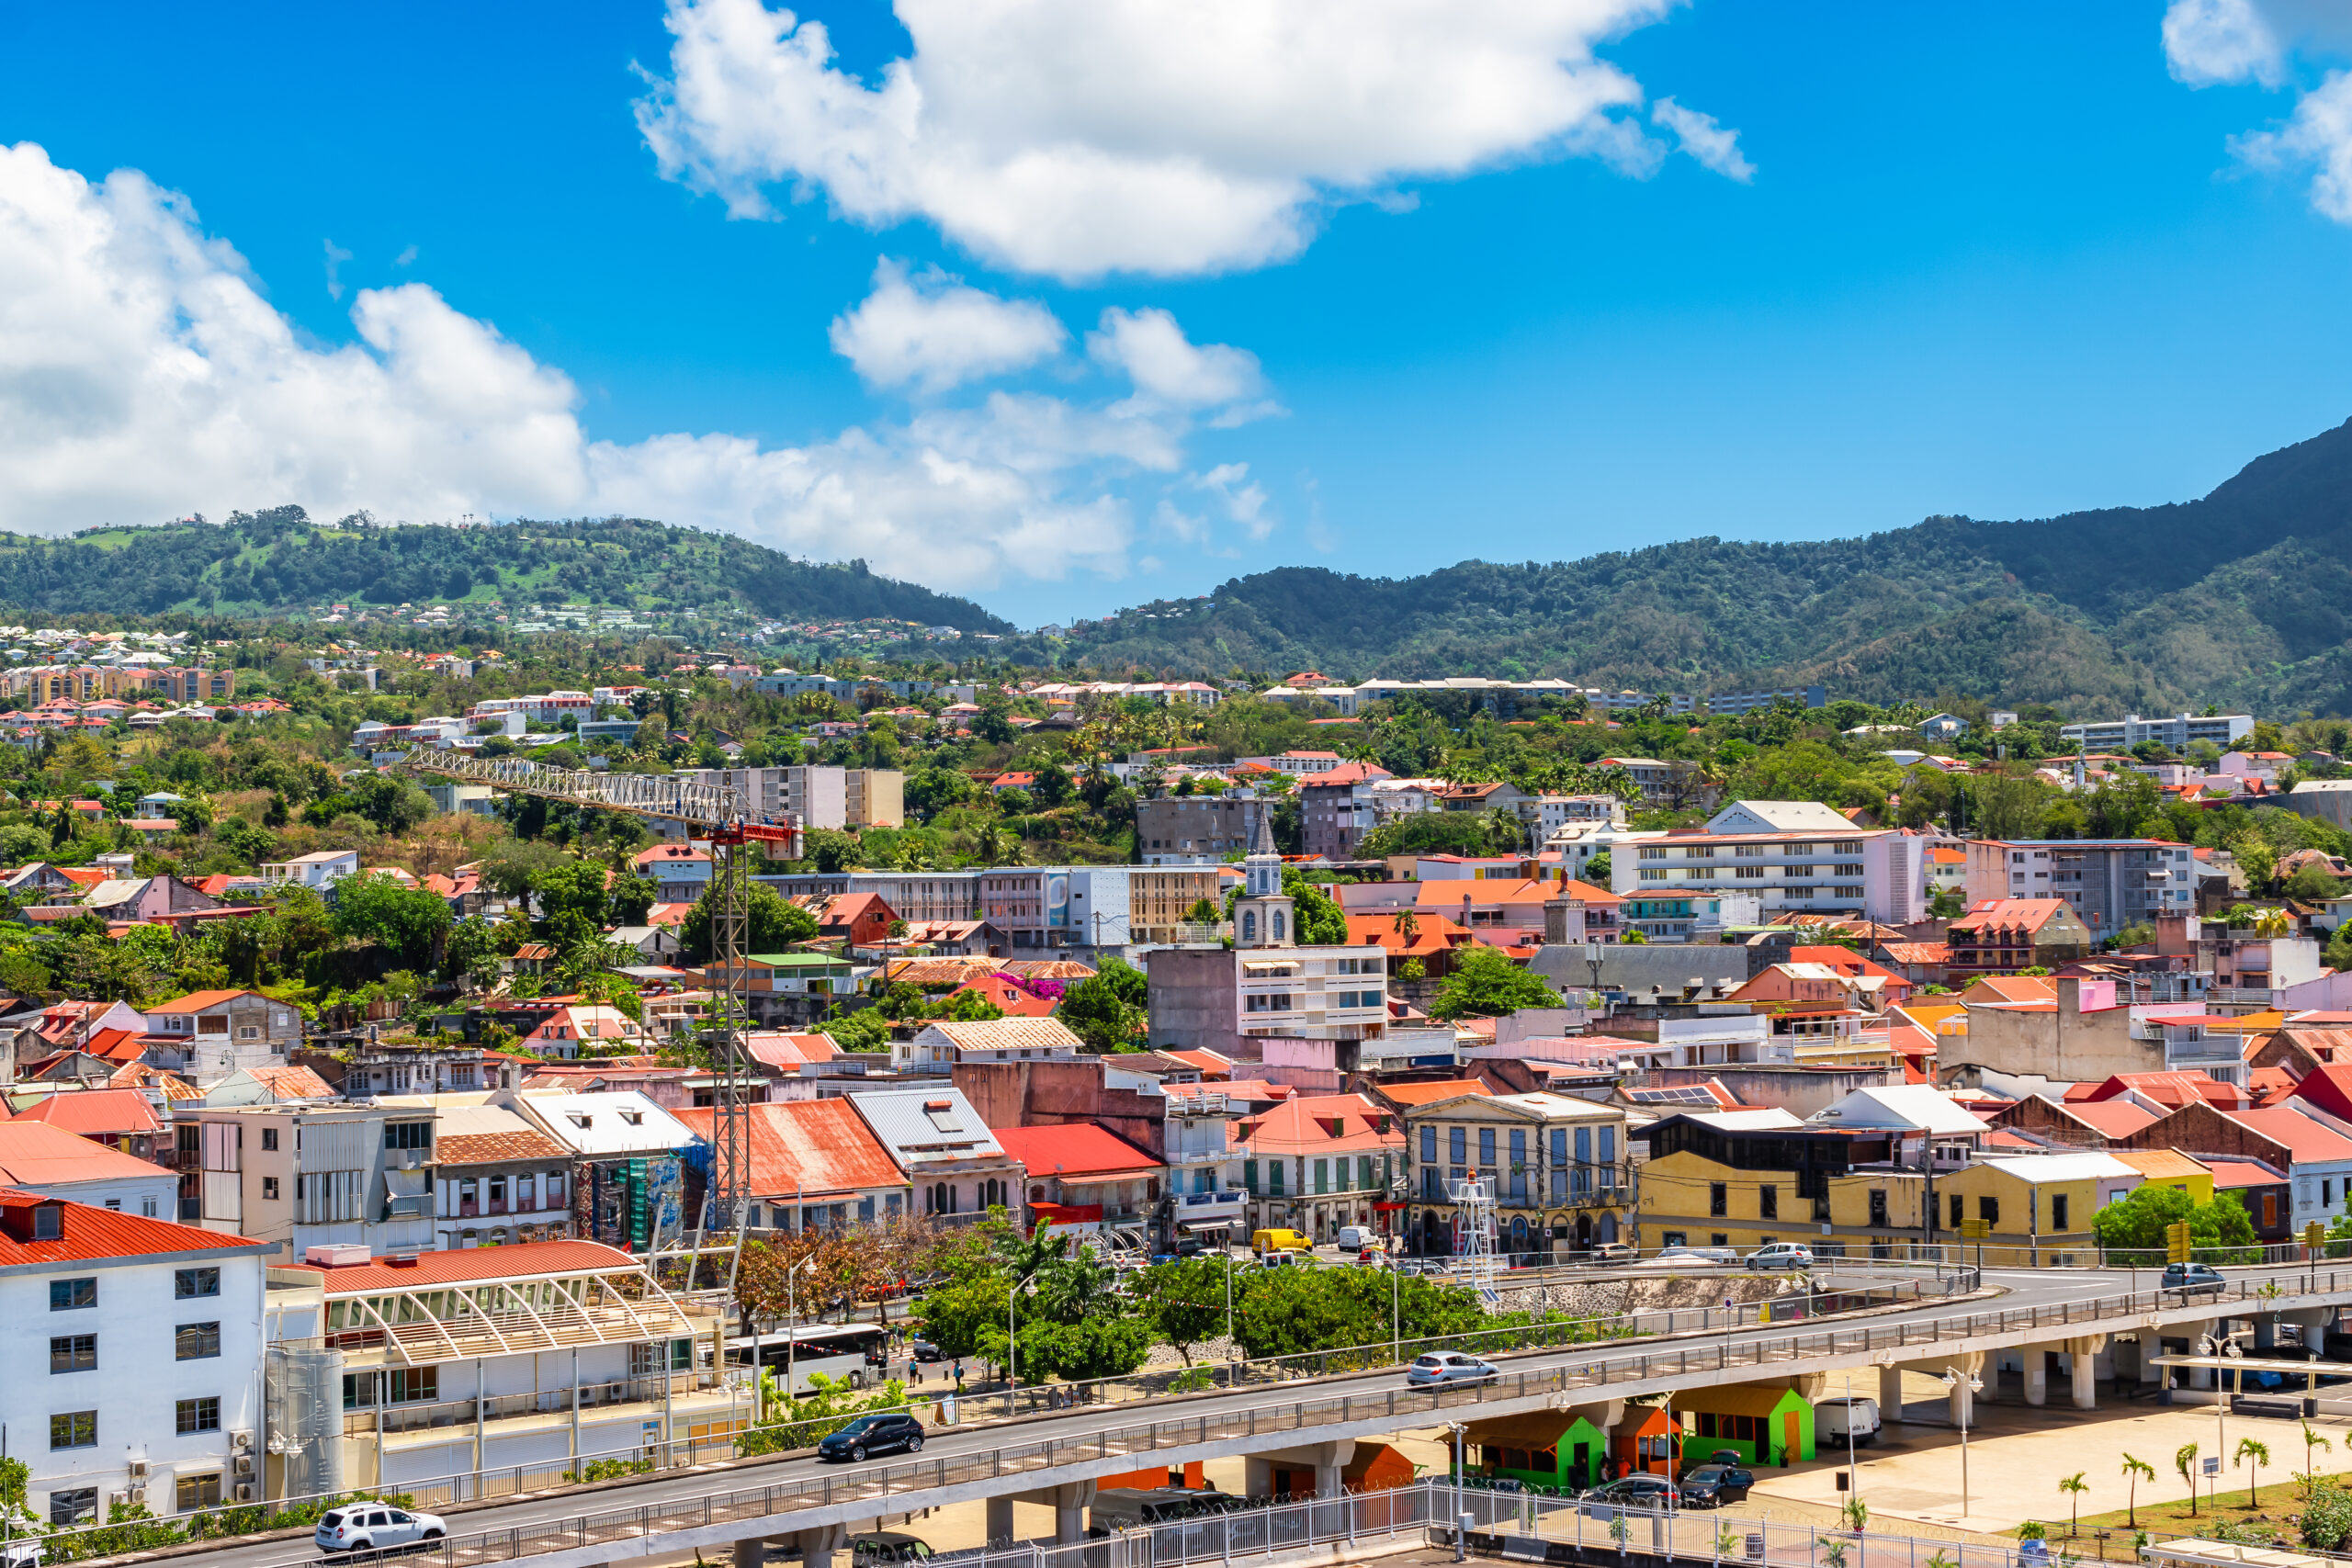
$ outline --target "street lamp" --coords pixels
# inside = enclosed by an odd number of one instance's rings
[[[1949,1367],[1940,1380],[1949,1390],[1958,1391],[1965,1388],[1961,1406],[1962,1415],[1960,1423],[1962,1489],[1962,1518],[1970,1512],[1970,1497],[1967,1450],[1968,1417],[1973,1412],[1973,1394],[1982,1390],[1983,1384],[1977,1378],[1960,1372],[1957,1368]]]
[[[1464,1493],[1464,1478],[1465,1464],[1464,1443],[1466,1426],[1459,1422],[1448,1422],[1447,1429],[1453,1439],[1454,1448],[1454,1480],[1455,1500],[1454,1562],[1464,1562],[1466,1556],[1467,1513]]]
[[[1033,1271],[1013,1283],[1008,1292],[1008,1337],[1006,1367],[1007,1376],[1007,1419],[1015,1414],[1015,1393],[1017,1379],[1015,1361],[1014,1316],[1019,1290],[1033,1280],[1042,1269]]]
[[[816,1260],[813,1255],[787,1268],[787,1374],[784,1392],[787,1415],[796,1392],[797,1364],[797,1274],[803,1269],[812,1268]]]
[[[2229,1397],[2223,1369],[2216,1368],[2213,1372],[2217,1428],[2217,1454],[2223,1464],[2227,1462],[2225,1412]],[[2200,1336],[2196,1343],[2198,1354],[2205,1357],[2243,1358],[2243,1350],[2234,1340],[2225,1337],[2217,1341],[2212,1336]]]

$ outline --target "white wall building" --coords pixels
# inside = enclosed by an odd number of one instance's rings
[[[103,1521],[112,1502],[141,1503],[157,1514],[254,1498],[261,1441],[265,1247],[174,1223],[12,1190],[0,1192],[0,1421],[11,1433],[9,1454],[29,1467],[27,1504],[37,1519],[56,1526]]]
[[[1815,802],[1740,802],[1724,807],[1701,833],[1675,833],[1641,841],[1611,856],[1611,890],[1625,897],[1707,892],[1754,897],[1765,919],[1782,910],[1859,911],[1871,920],[1895,925],[1911,924],[1926,916],[1924,856],[1927,840],[1900,830],[1858,829],[1839,814]]]
[[[2125,751],[2145,741],[2154,739],[2177,752],[2185,752],[2193,742],[2207,741],[2226,751],[2253,731],[2256,720],[2251,715],[2197,716],[2183,714],[2168,718],[2145,718],[2131,715],[2120,720],[2085,723],[2060,727],[2060,736],[2088,751]]]

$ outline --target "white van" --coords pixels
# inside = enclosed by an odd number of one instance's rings
[[[1338,1233],[1336,1244],[1340,1252],[1358,1253],[1367,1247],[1377,1245],[1380,1239],[1377,1233],[1372,1226],[1342,1226]]]
[[[1872,1445],[1881,1429],[1881,1413],[1875,1399],[1860,1396],[1840,1397],[1822,1399],[1815,1403],[1816,1442],[1825,1450],[1846,1446],[1849,1439],[1854,1446]]]

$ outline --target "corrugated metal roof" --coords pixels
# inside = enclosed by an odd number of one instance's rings
[[[89,1090],[60,1090],[18,1110],[15,1121],[44,1122],[79,1134],[154,1133],[162,1126],[143,1095],[135,1089],[127,1088]]]
[[[330,1268],[304,1263],[289,1265],[321,1273],[328,1295],[351,1295],[431,1286],[636,1269],[640,1266],[629,1254],[591,1240],[567,1239],[489,1247],[419,1253],[415,1265],[394,1267],[381,1260]]]
[[[950,1088],[854,1093],[845,1097],[878,1139],[902,1165],[910,1160],[1003,1156],[1003,1147],[960,1090]]]
[[[841,1099],[763,1103],[750,1106],[751,1188],[754,1196],[822,1198],[904,1187],[908,1180],[899,1166],[856,1110]],[[680,1110],[677,1116],[699,1139],[710,1140],[716,1111],[707,1107]]]
[[[1097,1124],[1079,1124],[998,1129],[997,1139],[1005,1151],[1021,1161],[1033,1178],[1052,1175],[1076,1177],[1128,1173],[1146,1174],[1161,1169],[1161,1162]]]
[[[559,1143],[574,1153],[592,1156],[684,1149],[696,1140],[692,1130],[641,1092],[631,1090],[568,1091],[526,1089],[517,1099],[522,1113]]]
[[[1077,1054],[1084,1051],[1083,1042],[1065,1025],[1054,1018],[1008,1019],[967,1022],[939,1021],[928,1025],[923,1033],[937,1031],[962,1050],[985,1051],[1058,1049]]]

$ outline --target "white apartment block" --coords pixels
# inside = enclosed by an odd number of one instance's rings
[[[1925,839],[1894,829],[1858,829],[1835,812],[1810,803],[1742,802],[1726,807],[1700,833],[1670,833],[1611,855],[1611,890],[1624,897],[1696,894],[1754,896],[1765,920],[1783,910],[1858,911],[1872,921],[1901,926],[1926,918]],[[1759,830],[1755,825],[1776,818],[1818,820],[1818,826]]]
[[[0,1420],[11,1436],[9,1453],[29,1468],[27,1505],[38,1521],[57,1527],[101,1522],[114,1503],[140,1504],[159,1514],[258,1498],[266,1247],[195,1227],[17,1191],[0,1194],[0,1362],[12,1370],[0,1382]]]
[[[469,716],[477,720],[519,712],[537,723],[553,725],[568,715],[581,721],[594,716],[595,702],[589,694],[573,691],[555,691],[535,695],[483,699],[469,709]]]
[[[717,786],[733,788],[742,793],[748,810],[759,816],[794,821],[802,827],[840,829],[855,827],[903,825],[903,773],[894,770],[850,770],[836,766],[808,764],[752,768],[679,770],[673,776]]]
[[[2184,713],[2171,717],[2151,719],[2131,715],[2120,720],[2062,726],[2060,735],[2088,751],[2125,751],[2147,740],[2156,740],[2177,752],[2185,752],[2195,741],[2209,741],[2226,752],[2253,731],[2256,720],[2251,715],[2196,716]]]

